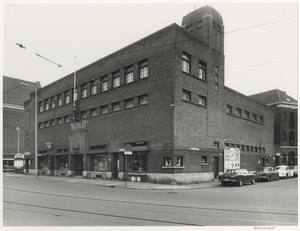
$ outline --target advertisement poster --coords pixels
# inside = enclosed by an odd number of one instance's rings
[[[224,172],[228,169],[240,169],[240,149],[238,148],[232,148],[226,147],[224,150]]]

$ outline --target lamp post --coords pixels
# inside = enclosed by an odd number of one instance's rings
[[[16,129],[18,133],[18,137],[17,148],[17,153],[19,153],[19,139],[20,133],[20,129],[18,126]]]
[[[21,82],[20,85],[30,86],[34,88],[35,90],[35,175],[37,179],[38,177],[38,171],[37,167],[38,163],[37,152],[37,106],[38,108],[37,101],[37,90],[36,86],[26,83]]]

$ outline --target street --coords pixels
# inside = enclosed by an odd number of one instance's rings
[[[215,188],[183,190],[137,190],[117,188],[102,187],[90,185],[84,185],[61,182],[48,181],[32,178],[20,178],[3,176],[3,226],[10,226],[298,226],[298,178],[282,179],[270,182],[258,182],[254,185],[246,184],[241,187],[237,186],[221,186]]]

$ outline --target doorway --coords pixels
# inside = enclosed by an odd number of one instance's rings
[[[74,160],[75,158],[75,175],[81,175],[82,177],[83,173],[83,155],[75,155]]]
[[[112,156],[112,179],[118,179],[119,167],[119,153],[113,153]]]
[[[214,162],[213,166],[214,172],[214,179],[218,179],[217,178],[219,174],[219,157],[215,157],[213,158]]]

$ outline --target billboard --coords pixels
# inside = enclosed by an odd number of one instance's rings
[[[232,148],[226,147],[224,150],[224,171],[226,171],[228,169],[240,169],[240,149],[238,148]]]

